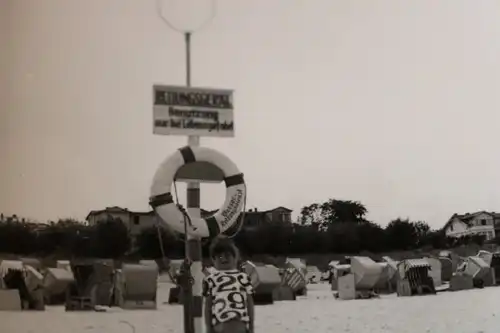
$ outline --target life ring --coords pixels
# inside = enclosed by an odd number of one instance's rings
[[[181,233],[185,233],[185,215],[174,202],[171,190],[177,172],[183,165],[196,162],[208,162],[220,168],[224,175],[224,180],[226,188],[226,198],[224,203],[220,209],[213,215],[207,218],[189,217],[190,221],[187,226],[187,233],[192,236],[201,238],[208,237],[213,238],[227,230],[236,223],[245,205],[246,195],[246,187],[242,173],[238,169],[236,165],[227,157],[223,154],[213,149],[202,147],[191,147],[187,146],[179,149],[162,163],[157,170],[154,176],[150,194],[150,205],[167,225],[177,232]]]

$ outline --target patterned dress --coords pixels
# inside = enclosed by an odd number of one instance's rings
[[[252,294],[253,290],[250,278],[246,273],[236,270],[230,270],[226,271],[217,271],[207,276],[203,282],[203,295],[206,297],[212,297],[212,325],[215,325],[233,320],[237,320],[249,323],[250,320],[247,305],[248,296]]]

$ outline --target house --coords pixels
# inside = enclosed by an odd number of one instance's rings
[[[39,232],[44,230],[46,229],[48,225],[47,223],[35,222],[32,220],[25,218],[23,218],[19,217],[15,214],[11,216],[5,215],[2,213],[0,213],[0,223],[6,223],[11,222],[18,223],[22,223],[27,226],[29,226],[31,230],[35,232]]]
[[[120,219],[126,226],[131,236],[134,237],[138,236],[142,230],[155,226],[158,218],[154,211],[146,212],[134,212],[124,208],[115,206],[113,207],[108,207],[102,210],[91,211],[87,216],[86,219],[89,225],[94,225],[101,221],[105,220],[109,218]]]
[[[269,210],[265,212],[267,218],[273,223],[284,223],[288,224],[293,222],[291,216],[292,210],[282,206]]]
[[[448,220],[443,229],[448,237],[458,237],[476,235],[480,235],[485,236],[487,240],[495,238],[497,231],[500,232],[500,213],[492,212],[480,211],[475,213],[455,214]]]
[[[19,222],[24,223],[28,222],[28,220],[24,218],[21,218],[19,217],[15,214],[11,216],[4,215],[2,212],[0,215],[0,222]]]
[[[280,223],[291,224],[292,220],[291,216],[292,210],[281,206],[270,210],[260,211],[256,208],[247,210],[244,216],[244,228],[247,229],[257,228],[258,227],[267,224],[276,223]],[[206,217],[213,214],[218,210],[209,211],[202,209],[201,214],[202,217]]]
[[[86,220],[89,225],[94,225],[109,218],[120,219],[127,227],[131,236],[134,237],[138,236],[142,230],[155,226],[159,218],[154,211],[146,212],[134,212],[124,208],[115,206],[113,207],[108,207],[102,210],[91,211],[87,216]],[[255,228],[267,223],[292,223],[291,214],[292,210],[282,206],[266,211],[258,211],[257,208],[248,210],[245,214],[244,228]],[[210,211],[201,209],[201,217],[205,218],[215,213],[217,210]]]

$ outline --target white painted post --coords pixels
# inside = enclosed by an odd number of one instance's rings
[[[194,282],[187,292],[188,296],[193,296],[184,300],[184,333],[203,333],[203,312],[202,283],[204,276],[202,266],[202,254],[201,239],[191,237],[186,235],[187,239],[186,256],[191,262],[191,267],[190,272]],[[191,36],[194,31],[199,31],[213,20],[216,12],[216,0],[212,0],[211,12],[209,17],[199,26],[195,29],[187,30],[177,28],[162,14],[162,0],[157,0],[157,7],[160,18],[172,29],[178,32],[183,32],[185,39],[186,63],[186,86],[191,87]],[[187,183],[187,211],[191,217],[200,217],[201,213],[200,208],[200,182],[192,181]],[[192,147],[199,147],[200,143],[200,136],[188,136],[188,145]]]
[[[192,298],[191,302],[186,302],[187,304],[191,303],[191,317],[193,321],[194,333],[203,333],[203,307],[202,282],[204,277],[202,263],[202,248],[200,239],[188,236],[188,243],[186,256],[191,260],[191,275],[194,281],[192,288]],[[200,182],[189,182],[187,185],[187,211],[191,217],[201,217],[200,202]],[[191,32],[185,32],[186,64],[186,84],[189,88],[191,85]],[[188,146],[197,147],[200,145],[200,136],[188,136]]]

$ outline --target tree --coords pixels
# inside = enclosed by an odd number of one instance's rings
[[[426,248],[442,249],[467,244],[483,244],[484,237],[447,238],[443,230],[432,230],[425,222],[399,218],[390,222],[385,229],[366,219],[367,208],[358,201],[330,199],[324,202],[315,203],[302,207],[297,224],[270,223],[266,220],[254,222],[251,228],[243,228],[238,232],[240,225],[233,226],[230,232],[241,252],[247,257],[255,255],[268,255],[283,256],[326,253],[361,254],[366,251],[374,253],[385,251],[421,249]],[[119,258],[126,255],[131,259],[130,252],[132,243],[126,226],[120,219],[107,218],[92,227],[73,219],[62,219],[43,228],[16,218],[0,221],[0,252],[22,255],[47,255],[56,254],[67,258],[76,257],[92,257]],[[159,258],[164,255],[170,258],[178,258],[184,255],[184,237],[164,227],[160,228],[154,227],[141,231],[134,244],[135,258]],[[208,255],[209,240],[203,242],[204,255]],[[500,243],[499,238],[493,242]]]
[[[352,223],[334,223],[329,226],[327,232],[330,245],[330,251],[337,253],[346,253],[353,254],[359,252],[362,248],[357,230],[356,224]]]
[[[412,249],[417,247],[418,243],[418,238],[419,234],[414,224],[409,221],[409,219],[404,219],[398,218],[398,219],[391,221],[386,228],[385,231],[387,243],[391,249],[398,250],[407,250]]]
[[[68,218],[66,219],[62,219],[57,222],[56,234],[59,239],[58,248],[59,253],[68,256],[87,257],[92,255],[92,245],[90,241],[94,236],[92,228],[82,222]]]
[[[42,232],[38,234],[37,240],[37,244],[38,250],[42,255],[46,255],[53,254],[59,252],[62,247],[63,242],[65,242],[66,237],[62,233],[62,231],[59,225],[51,221],[48,226]]]
[[[152,227],[151,228],[147,228],[141,231],[137,238],[136,244],[138,253],[143,258],[153,259],[162,258],[163,254],[168,257],[175,257],[182,256],[184,252],[184,242],[170,230],[164,228]]]
[[[321,205],[316,203],[305,206],[301,209],[301,211],[299,217],[299,222],[303,225],[319,225],[323,224],[324,220],[323,219]]]
[[[326,232],[322,230],[318,229],[317,225],[294,225],[292,234],[290,236],[290,254],[317,253],[325,253],[329,251],[330,245],[330,241]]]
[[[318,229],[325,229],[330,225],[336,223],[358,223],[366,221],[365,217],[368,211],[364,205],[357,201],[330,199],[322,203],[314,203],[303,207],[299,216],[299,220],[302,225],[312,225],[317,226]]]
[[[425,235],[421,235],[419,239],[419,246],[422,247],[424,246],[436,249],[445,249],[449,247],[453,242],[453,240],[448,238],[443,230],[429,230]]]
[[[19,254],[30,254],[36,252],[36,235],[34,232],[32,227],[26,223],[21,222],[14,220],[9,220],[4,222],[0,222],[0,252]]]
[[[95,256],[103,258],[118,258],[124,255],[130,247],[131,243],[126,225],[118,218],[108,217],[107,219],[99,221],[96,224],[93,231],[93,247],[95,250]]]
[[[417,246],[420,247],[425,246],[423,245],[428,245],[428,237],[431,231],[430,226],[425,222],[421,221],[417,221],[412,223],[416,232],[418,241],[417,242]]]
[[[386,251],[388,248],[386,242],[386,237],[385,230],[380,226],[371,222],[367,221],[365,222],[361,222],[357,224],[357,232],[359,239],[361,249],[372,252],[377,252]]]
[[[322,213],[327,223],[357,223],[365,221],[365,217],[368,211],[364,205],[357,201],[328,199],[329,200],[321,205]]]

